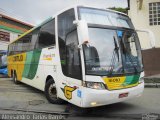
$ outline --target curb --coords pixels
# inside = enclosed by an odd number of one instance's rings
[[[160,78],[156,77],[146,77],[145,79],[144,77],[145,87],[150,88],[160,88]]]
[[[160,88],[160,83],[145,83],[145,87],[148,88]]]

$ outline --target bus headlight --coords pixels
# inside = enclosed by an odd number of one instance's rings
[[[100,82],[90,82],[86,81],[85,83],[85,87],[91,88],[94,89],[103,90],[107,88],[105,86],[104,83]]]

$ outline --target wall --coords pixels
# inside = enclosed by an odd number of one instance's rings
[[[1,32],[0,33],[1,36],[0,37],[1,41],[0,39],[0,50],[6,50],[8,49],[8,45],[11,41],[12,42],[18,38],[18,36],[22,34],[32,28],[33,26],[23,22],[10,17],[5,15],[0,14],[1,18],[0,16],[0,31],[3,31]]]
[[[160,2],[160,0],[143,0],[143,3],[142,8],[140,11],[138,6],[139,2],[136,2],[140,0],[130,0],[130,10],[128,12],[129,16],[131,19],[136,29],[147,29],[151,30],[154,34],[156,39],[156,47],[160,47],[160,25],[150,26],[149,23],[149,3],[154,2]],[[150,48],[149,38],[148,34],[144,33],[138,33],[140,40],[140,44],[141,42],[142,49],[146,49]]]
[[[10,42],[14,41],[18,36],[20,34],[9,31],[1,29],[0,30],[1,31],[2,31],[10,33]],[[8,46],[9,42],[1,41],[0,42],[0,50],[7,50],[8,48]]]
[[[145,75],[146,76],[155,75],[156,74],[160,74],[160,48],[153,48],[155,49],[142,50],[143,60]]]

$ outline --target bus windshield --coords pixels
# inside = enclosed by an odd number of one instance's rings
[[[122,31],[108,29],[100,28],[89,27],[90,46],[88,47],[87,45],[83,45],[85,58],[86,69],[86,73],[90,75],[109,75],[129,73],[141,72],[142,71],[142,67],[140,53],[140,45],[139,45],[137,37],[135,33],[130,31],[126,32]],[[121,36],[120,33],[120,31],[121,32]]]
[[[91,8],[83,7],[79,7],[78,11],[79,13],[79,19],[81,20],[85,20],[87,23],[89,27],[88,28],[89,33],[90,47],[83,45],[84,55],[85,56],[86,74],[91,75],[108,75],[134,73],[138,73],[142,72],[142,67],[141,50],[138,38],[133,26],[128,16],[122,14],[117,12],[113,12],[108,10],[104,10]]]
[[[94,24],[106,25],[111,26],[122,27],[129,28],[133,28],[133,26],[128,17],[119,13],[112,12],[107,10],[94,9],[92,8],[80,7],[79,10],[79,19],[81,20],[85,20],[87,23]]]
[[[125,72],[128,73],[133,73],[134,71],[137,72],[141,72],[142,70],[142,66],[143,68],[142,64],[141,51],[140,45],[137,34],[135,32],[131,31],[117,31],[117,34],[119,38],[121,48],[122,52],[121,51],[123,61],[124,69]]]
[[[104,75],[108,74],[110,72],[114,73],[112,72],[119,74],[117,73],[122,73],[122,60],[121,58],[119,46],[115,30],[104,29],[98,28],[89,28],[90,46],[91,47],[87,47],[85,44],[84,47],[85,60],[86,66],[86,70],[87,74]]]

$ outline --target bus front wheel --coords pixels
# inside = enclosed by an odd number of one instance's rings
[[[56,85],[53,79],[49,79],[46,84],[45,89],[45,94],[47,99],[50,103],[57,104],[62,104],[63,102],[63,100],[59,98],[58,99],[57,92]]]
[[[19,84],[20,83],[17,79],[17,75],[16,72],[14,72],[12,78],[13,76],[13,80],[15,84]]]

